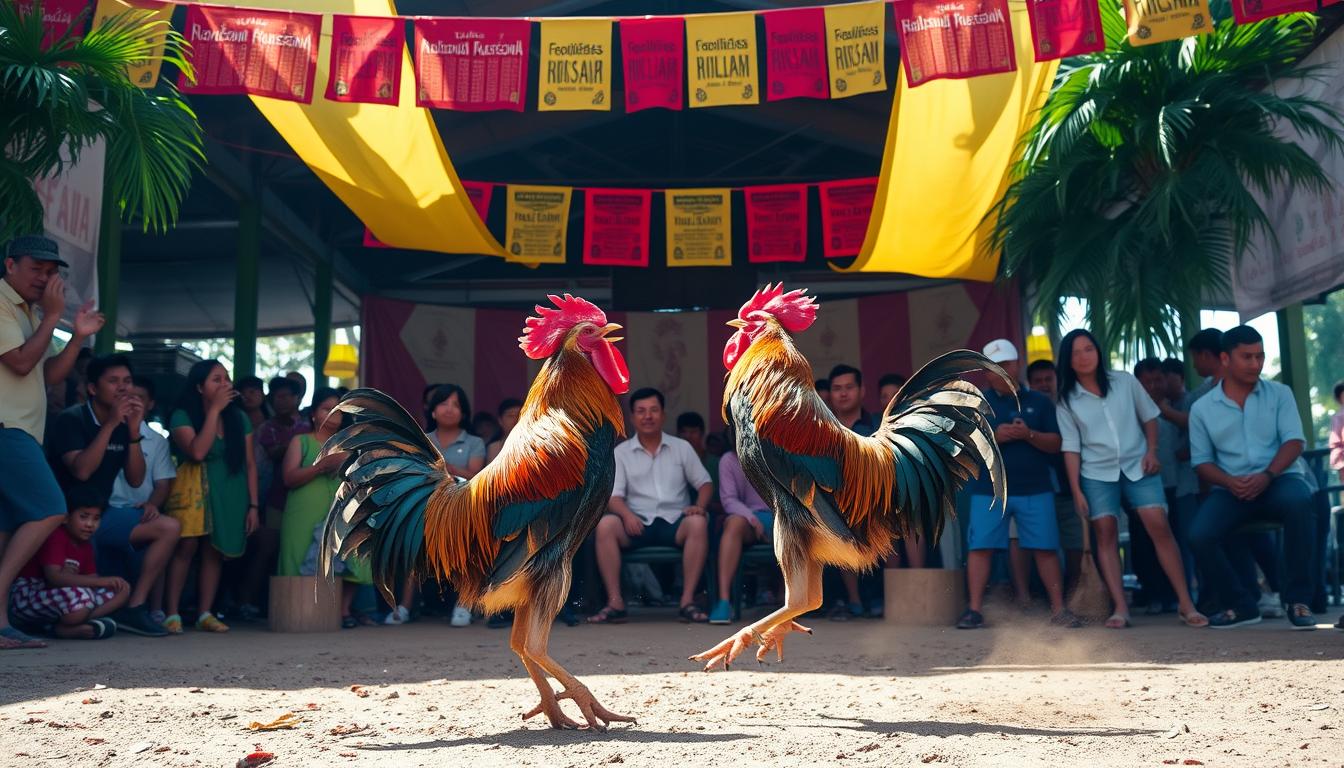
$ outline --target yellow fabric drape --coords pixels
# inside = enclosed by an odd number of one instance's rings
[[[989,281],[996,276],[999,256],[986,248],[993,223],[984,217],[1007,188],[1020,137],[1030,126],[1051,88],[1058,61],[1035,63],[1028,14],[1021,0],[1011,0],[1011,19],[1016,45],[1017,72],[957,80],[938,80],[910,90],[901,72],[889,125],[879,183],[863,249],[847,271],[908,273],[921,276]]]
[[[252,102],[301,158],[383,243],[397,247],[454,253],[471,253],[504,256],[504,250],[479,219],[452,165],[428,110],[415,107],[415,76],[409,55],[403,59],[399,106],[337,103],[324,99],[329,73],[330,39],[333,13],[385,17],[397,14],[392,0],[233,0],[237,6],[323,13],[323,42],[319,50],[313,103],[305,104],[252,96]]]

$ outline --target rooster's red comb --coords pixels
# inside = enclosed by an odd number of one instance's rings
[[[739,319],[750,322],[750,315],[755,312],[763,312],[773,316],[789,333],[797,333],[809,327],[816,319],[817,306],[813,297],[806,295],[806,289],[796,289],[785,292],[781,283],[773,285],[768,284],[756,292],[750,300],[743,305],[739,312]]]
[[[519,337],[519,346],[530,359],[544,359],[553,354],[569,330],[581,322],[590,322],[600,326],[608,324],[605,313],[592,303],[580,297],[566,294],[562,297],[547,295],[555,308],[535,305],[536,315],[526,319],[523,336]]]

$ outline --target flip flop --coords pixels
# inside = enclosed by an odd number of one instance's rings
[[[0,628],[0,650],[33,649],[47,648],[47,644],[43,641],[32,637],[12,626]]]
[[[1187,614],[1179,614],[1181,620],[1184,624],[1193,628],[1204,628],[1209,626],[1209,619],[1198,611]]]
[[[1129,617],[1117,613],[1110,616],[1105,623],[1106,628],[1113,629],[1125,629],[1133,627]],[[1113,623],[1118,619],[1121,623],[1117,625]]]
[[[587,618],[587,623],[592,624],[618,624],[623,623],[628,619],[628,614],[626,610],[619,610],[615,609],[610,606],[605,606],[597,613]]]
[[[118,627],[114,620],[107,618],[96,618],[87,622],[94,630],[94,634],[92,639],[104,639],[112,637],[116,632]]]

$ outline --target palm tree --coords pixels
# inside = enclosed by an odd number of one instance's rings
[[[1322,190],[1332,183],[1317,162],[1276,129],[1278,121],[1339,151],[1342,119],[1329,105],[1304,96],[1280,96],[1265,86],[1276,80],[1317,77],[1319,73],[1299,63],[1316,38],[1316,18],[1308,14],[1287,15],[1240,27],[1225,18],[1206,36],[1139,47],[1126,42],[1124,21],[1113,0],[1101,0],[1107,50],[1065,62],[1040,117],[1023,139],[1023,152],[1013,182],[995,210],[994,246],[1003,252],[1002,276],[1023,278],[1035,285],[1038,311],[1048,322],[1059,318],[1067,297],[1087,298],[1090,325],[1108,349],[1135,356],[1180,350],[1179,317],[1196,317],[1204,295],[1227,288],[1230,262],[1248,249],[1252,233],[1269,230],[1268,218],[1251,191],[1266,194],[1279,182]]]
[[[0,243],[18,234],[42,231],[43,207],[31,180],[56,173],[67,163],[77,162],[81,151],[100,139],[106,140],[106,193],[112,195],[124,219],[142,221],[145,228],[161,231],[173,225],[193,174],[203,164],[203,134],[193,111],[166,77],[153,89],[140,89],[127,74],[127,64],[152,58],[156,39],[165,39],[162,60],[190,73],[183,55],[186,41],[165,22],[148,22],[141,13],[125,12],[77,41],[69,30],[45,46],[40,1],[24,12],[14,0],[0,0],[0,147]]]

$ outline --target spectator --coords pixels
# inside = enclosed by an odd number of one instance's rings
[[[719,487],[719,470],[720,456],[708,453],[706,449],[706,430],[704,418],[697,412],[684,412],[677,417],[676,424],[677,436],[691,445],[710,477],[715,490]],[[707,509],[710,514],[718,514],[723,511],[715,494],[712,493]]]
[[[63,382],[71,373],[83,342],[103,328],[104,318],[89,305],[80,308],[74,318],[72,338],[58,355],[54,350],[51,337],[65,309],[65,283],[58,270],[70,266],[59,258],[58,245],[48,238],[28,236],[11,240],[5,248],[4,275],[0,283],[0,416],[0,461],[8,478],[24,478],[24,483],[0,482],[0,650],[45,647],[45,643],[9,625],[8,615],[10,588],[18,574],[65,519],[66,504],[58,484],[44,456],[42,446],[46,424],[46,382]],[[41,307],[41,320],[34,311]]]
[[[1162,476],[1165,488],[1169,489],[1168,500],[1173,531],[1182,555],[1187,584],[1195,581],[1195,559],[1188,535],[1199,505],[1199,481],[1190,462],[1190,452],[1188,422],[1191,403],[1190,394],[1186,388],[1186,364],[1177,358],[1166,358],[1160,365],[1166,384],[1164,395],[1172,410],[1184,419],[1167,418],[1168,409],[1162,408],[1163,420],[1159,422],[1159,448],[1163,445],[1163,432],[1175,440],[1171,456],[1175,460],[1171,470],[1168,469],[1167,458],[1163,458]]]
[[[1212,626],[1223,628],[1259,623],[1258,594],[1250,594],[1238,576],[1233,562],[1246,562],[1245,540],[1235,535],[1236,529],[1253,519],[1282,523],[1287,571],[1282,595],[1289,605],[1288,618],[1294,629],[1314,629],[1315,621],[1309,606],[1312,589],[1311,561],[1316,533],[1312,497],[1298,460],[1306,443],[1293,393],[1286,386],[1262,378],[1264,354],[1261,336],[1249,326],[1240,326],[1222,334],[1221,383],[1192,406],[1190,418],[1191,459],[1197,473],[1213,489],[1200,506],[1191,531],[1192,544],[1221,612],[1213,617]]]
[[[162,574],[179,540],[180,526],[175,519],[161,516],[157,509],[109,505],[119,476],[128,487],[153,486],[148,472],[149,456],[144,432],[153,432],[144,424],[145,402],[132,391],[133,380],[129,360],[121,354],[94,358],[88,367],[87,401],[63,411],[55,421],[46,445],[58,479],[67,494],[77,493],[86,503],[93,502],[104,508],[94,541],[106,573],[135,580],[128,602],[112,616],[120,627],[135,634],[158,637],[168,633],[150,617],[147,602],[151,590]],[[157,456],[156,473],[162,474],[166,451]],[[138,573],[132,574],[132,564],[140,558]]]
[[[50,626],[55,637],[71,639],[105,639],[115,634],[119,624],[109,617],[126,605],[131,587],[123,578],[98,575],[92,538],[99,525],[102,512],[101,501],[90,486],[84,485],[72,489],[69,502],[71,509],[64,519],[64,524],[53,531],[35,556],[27,563],[14,582],[11,597],[12,612],[19,621],[39,626]]]
[[[896,373],[886,373],[879,380],[879,403],[884,408],[893,400],[895,396],[908,379],[906,376]]]
[[[303,401],[306,394],[308,385],[305,377],[299,371],[289,371],[284,377],[294,382],[298,387],[297,396],[300,409]]]
[[[607,593],[607,605],[588,619],[589,623],[621,623],[628,617],[620,586],[621,550],[655,546],[674,546],[682,549],[683,583],[679,613],[683,621],[705,622],[709,617],[694,604],[696,589],[708,555],[708,520],[706,510],[714,485],[690,443],[663,432],[665,397],[656,389],[646,388],[635,391],[629,398],[636,435],[615,446],[615,479],[608,511],[599,521],[595,536],[598,567]],[[687,487],[695,489],[695,502],[687,504]]]
[[[1205,627],[1209,621],[1196,610],[1188,591],[1179,552],[1167,520],[1157,452],[1157,407],[1134,378],[1127,373],[1108,371],[1102,350],[1090,332],[1081,329],[1069,332],[1061,342],[1059,363],[1060,397],[1058,416],[1067,474],[1076,509],[1091,520],[1096,537],[1094,552],[1114,605],[1114,613],[1106,620],[1106,627],[1120,629],[1131,625],[1122,583],[1118,547],[1118,521],[1124,499],[1135,509],[1156,549],[1159,560],[1176,593],[1180,617],[1188,626]]]
[[[1071,595],[1077,583],[1081,569],[1083,550],[1083,521],[1075,511],[1061,452],[1052,458],[1052,485],[1055,491],[1056,522],[1059,530],[1061,546],[1065,554],[1064,594]],[[1028,386],[1031,390],[1046,395],[1056,407],[1058,403],[1057,377],[1054,362],[1047,360],[1037,360],[1027,367]],[[1010,537],[1010,556],[1014,573],[1014,583],[1026,586],[1030,565],[1027,555],[1018,548]]]
[[[500,428],[500,432],[496,439],[487,444],[487,464],[491,462],[499,455],[508,436],[517,425],[520,418],[523,401],[515,398],[510,398],[502,400],[497,410]]]
[[[732,620],[731,588],[744,548],[759,543],[772,543],[773,513],[747,479],[736,452],[732,451],[722,457],[718,466],[720,477],[719,496],[725,515],[719,547],[718,568],[718,599],[710,613],[709,624],[729,624]]]
[[[1328,445],[1330,450],[1329,460],[1331,469],[1339,474],[1340,482],[1344,484],[1344,380],[1335,383],[1333,390],[1334,401],[1341,407],[1332,416],[1329,431]]]
[[[993,375],[985,397],[993,412],[990,421],[999,447],[1008,484],[1006,508],[998,508],[988,472],[984,472],[968,486],[971,494],[967,576],[970,606],[955,625],[966,630],[984,626],[982,611],[984,594],[989,579],[994,550],[1007,550],[1009,541],[1009,519],[1015,520],[1021,548],[1031,550],[1051,605],[1051,624],[1076,628],[1082,624],[1065,608],[1059,555],[1059,532],[1056,524],[1050,458],[1060,451],[1061,439],[1053,403],[1045,396],[1027,389],[1018,382],[1020,367],[1018,351],[1008,339],[997,339],[984,348],[985,357],[1000,365],[1013,380],[1012,385]]]
[[[237,403],[237,394],[224,367],[217,360],[209,359],[193,364],[169,424],[172,443],[179,456],[178,474],[168,501],[169,511],[182,523],[181,537],[166,582],[166,609],[169,614],[163,626],[172,634],[182,633],[180,601],[191,564],[198,548],[201,552],[197,594],[199,615],[194,627],[202,631],[227,632],[229,628],[212,612],[224,559],[240,557],[246,549],[246,539],[260,527],[256,468],[251,424]],[[200,547],[200,538],[209,535],[208,546]]]
[[[1053,401],[1057,398],[1057,375],[1054,363],[1049,360],[1037,360],[1029,365],[1027,369],[1027,378],[1028,386],[1031,390],[1045,395]]]
[[[1185,416],[1168,403],[1166,377],[1158,358],[1150,357],[1139,361],[1134,370],[1134,375],[1159,410],[1158,427],[1158,459],[1161,468],[1159,473],[1163,486],[1168,512],[1168,521],[1179,544],[1179,520],[1173,502],[1180,466],[1177,454],[1181,440],[1180,428],[1168,415]],[[1133,510],[1127,510],[1130,516],[1130,558],[1132,570],[1142,586],[1142,590],[1134,596],[1135,603],[1146,602],[1148,615],[1157,615],[1175,607],[1175,595],[1158,562],[1155,548],[1142,525],[1135,519]],[[1192,582],[1189,559],[1182,552],[1182,562],[1187,584]]]
[[[295,436],[311,432],[313,427],[312,421],[300,413],[303,386],[290,377],[275,377],[268,382],[271,417],[258,426],[254,435],[259,493],[264,502],[260,526],[251,537],[252,543],[250,557],[245,573],[239,616],[245,619],[255,619],[261,615],[260,605],[264,587],[269,574],[274,573],[283,515],[288,489],[282,477],[282,464],[289,445]]]
[[[487,444],[487,459],[488,457],[488,444],[495,441],[502,431],[501,425],[493,414],[483,411],[477,411],[473,416],[470,425],[470,433],[477,436]]]
[[[815,388],[818,395],[828,408],[831,407],[830,390],[830,382],[826,379],[817,379],[815,383]]]
[[[1221,377],[1222,371],[1222,331],[1210,328],[1199,331],[1190,339],[1187,345],[1191,356],[1191,363],[1196,372],[1203,380],[1202,385],[1191,392],[1188,403],[1192,404],[1213,389]],[[1184,410],[1189,411],[1190,406]]]
[[[239,403],[255,431],[269,418],[265,394],[262,380],[255,376],[248,376],[239,380],[237,388],[240,396]]]

